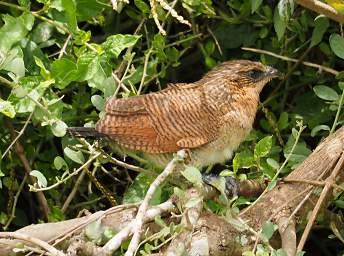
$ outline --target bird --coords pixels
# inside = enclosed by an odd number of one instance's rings
[[[174,153],[179,150],[184,149],[190,152],[190,164],[199,168],[218,163],[223,163],[231,158],[233,153],[250,132],[254,122],[258,106],[260,93],[265,85],[271,80],[280,75],[277,69],[259,62],[247,60],[231,60],[220,64],[208,72],[198,81],[191,83],[182,83],[168,84],[166,89],[142,95],[125,98],[110,97],[105,104],[105,113],[96,124],[95,128],[83,127],[68,127],[69,134],[76,137],[105,137],[114,142],[122,148],[131,151],[142,152],[147,159],[157,166],[164,167],[171,159]]]

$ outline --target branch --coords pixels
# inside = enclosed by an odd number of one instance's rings
[[[344,23],[344,15],[340,13],[339,13],[332,7],[320,1],[316,0],[296,0],[296,2],[304,7],[320,14],[322,14],[330,18],[331,19],[340,23]]]
[[[37,179],[29,174],[32,170],[31,166],[27,158],[23,147],[19,141],[18,139],[15,143],[15,150],[18,156],[24,167],[24,168],[26,175],[30,178],[31,182],[31,184],[35,184],[36,180]],[[45,219],[48,219],[48,214],[49,216],[50,210],[47,201],[43,192],[40,191],[40,192],[36,194],[41,210]],[[6,119],[5,123],[9,130],[11,135],[11,140],[16,140],[16,135],[12,123]]]
[[[318,200],[316,205],[313,210],[305,229],[303,233],[299,243],[297,249],[298,252],[302,251],[304,245],[318,214],[321,208],[324,203],[327,196],[331,190],[333,182],[334,184],[340,171],[342,171],[344,163],[344,154],[343,152],[333,171],[330,176],[326,180],[326,184]]]
[[[257,49],[255,48],[243,47],[240,49],[247,51],[264,54],[287,61],[291,62],[295,62],[296,63],[300,61],[297,59],[292,58],[280,55],[266,50]],[[317,64],[310,62],[305,61],[301,61],[300,63],[306,66],[307,66],[319,69],[320,71],[324,71],[332,74],[336,76],[337,75],[340,73],[338,71],[328,67]]]
[[[165,168],[163,172],[156,178],[150,186],[142,203],[139,208],[137,215],[133,223],[133,237],[130,243],[127,251],[125,256],[133,256],[139,244],[141,235],[143,230],[142,229],[143,222],[148,206],[148,205],[156,190],[167,178],[172,173],[176,166],[178,162],[184,159],[186,154],[185,150],[180,150],[168,164]]]
[[[0,238],[13,239],[17,239],[25,241],[39,246],[48,252],[52,255],[57,256],[66,256],[64,253],[56,249],[52,246],[45,242],[37,238],[23,234],[15,232],[0,232]]]

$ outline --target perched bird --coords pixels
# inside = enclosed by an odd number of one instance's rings
[[[273,78],[278,76],[278,71],[270,66],[266,66],[260,63],[246,60],[236,60],[222,63],[209,72],[197,82],[186,84],[187,83],[172,84],[162,91],[128,98],[110,98],[105,104],[105,114],[97,123],[95,128],[68,128],[71,134],[78,137],[93,136],[106,136],[122,147],[134,151],[141,151],[154,163],[160,166],[165,166],[167,162],[171,160],[172,153],[182,149],[188,149],[191,153],[191,164],[199,167],[222,162],[232,157],[233,152],[250,132],[256,113],[259,100],[259,95],[264,86]]]

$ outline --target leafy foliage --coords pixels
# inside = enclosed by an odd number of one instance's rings
[[[111,191],[119,202],[136,202],[142,198],[152,179],[147,173],[139,174],[115,164],[111,157],[122,158],[121,154],[114,153],[93,159],[90,146],[66,135],[66,127],[77,126],[92,127],[103,113],[105,101],[112,96],[125,98],[162,89],[170,82],[193,82],[218,63],[231,59],[250,59],[273,65],[286,75],[282,81],[273,81],[264,90],[261,96],[261,104],[252,133],[236,152],[234,158],[223,165],[213,167],[215,171],[242,179],[253,178],[259,180],[272,179],[279,169],[284,176],[302,162],[322,139],[344,123],[342,109],[344,90],[344,54],[344,38],[340,26],[324,16],[318,16],[288,0],[282,0],[278,2],[257,0],[245,1],[196,1],[184,0],[176,2],[174,9],[193,25],[191,29],[179,22],[179,18],[157,4],[157,15],[168,36],[161,36],[153,19],[148,1],[136,0],[129,4],[119,1],[115,12],[108,0],[19,0],[0,1],[1,22],[0,27],[0,122],[1,127],[0,160],[0,222],[5,228],[16,229],[45,218],[33,194],[28,189],[28,184],[33,185],[32,177],[40,189],[47,189],[52,183],[57,185],[44,192],[50,211],[49,220],[58,220],[72,216],[82,209],[97,210],[108,207],[111,203],[93,182],[85,178],[77,183],[76,170],[85,168],[94,173],[100,183]],[[270,56],[241,50],[242,46],[259,48],[293,58],[306,60],[340,71],[336,77],[322,69],[286,62]],[[138,155],[129,154],[125,161],[131,164],[144,166],[147,171],[154,172],[154,168]],[[188,181],[197,184],[201,182],[199,170],[189,166],[183,174]],[[155,195],[154,204],[163,201],[173,192],[173,185],[167,185]],[[335,213],[344,207],[343,194],[338,194],[333,204]],[[295,125],[299,119],[307,127],[297,141]],[[263,234],[268,239],[276,228],[267,222]],[[70,204],[63,207],[70,192],[77,185],[77,193]],[[10,219],[12,208],[15,209],[15,219]],[[18,149],[15,140],[24,148],[23,152]],[[21,188],[17,204],[14,197]],[[289,154],[289,161],[282,165]],[[18,185],[25,182],[23,189]],[[280,251],[275,255],[285,255]]]

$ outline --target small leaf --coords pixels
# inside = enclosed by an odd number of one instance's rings
[[[58,120],[51,125],[51,129],[53,133],[56,137],[63,137],[66,133],[67,127],[68,127],[62,120]]]
[[[263,241],[268,242],[268,241],[272,236],[277,229],[277,225],[274,224],[270,221],[268,221],[264,223],[262,227],[261,237]]]
[[[202,183],[202,176],[200,172],[196,167],[192,166],[188,166],[182,173],[183,176],[190,182],[194,184],[198,184]]]
[[[259,141],[256,145],[254,151],[254,157],[257,158],[263,157],[267,155],[269,153],[272,146],[272,136],[267,136]]]
[[[277,184],[277,179],[273,179],[275,180],[271,181],[267,187],[267,188],[270,192]]]
[[[327,17],[323,15],[320,15],[315,18],[315,26],[312,34],[310,47],[313,47],[321,42],[322,39],[324,34],[326,31],[329,25],[329,22]]]
[[[7,101],[5,101],[0,98],[0,113],[1,113],[11,118],[15,118],[14,117],[16,113],[14,107],[11,102]]]
[[[113,55],[117,58],[122,51],[127,48],[136,44],[136,43],[140,37],[141,36],[116,34],[116,35],[109,36],[106,40],[102,45],[105,51]]]
[[[94,95],[91,97],[91,101],[93,105],[98,109],[96,110],[102,111],[104,110],[105,102],[104,98],[99,95]]]
[[[82,164],[85,162],[84,156],[83,155],[81,151],[75,151],[71,149],[68,147],[67,146],[64,150],[65,155],[72,160],[77,163]]]
[[[330,46],[332,50],[335,54],[337,56],[340,58],[344,59],[344,38],[338,34],[331,34],[330,39],[329,37]]]
[[[279,40],[281,40],[285,32],[286,28],[286,22],[284,18],[279,15],[279,12],[277,8],[275,8],[274,17],[274,27],[277,34],[278,41]]]
[[[63,167],[67,167],[65,168],[68,169],[68,166],[66,162],[62,157],[58,156],[56,156],[54,160],[54,166],[57,170],[61,170]]]
[[[281,130],[282,130],[288,127],[289,123],[288,122],[288,113],[286,112],[282,112],[280,116],[277,125],[278,123],[278,129]]]
[[[344,82],[339,82],[338,85],[341,90],[344,90]]]
[[[315,126],[312,130],[311,133],[311,137],[314,137],[319,131],[323,130],[330,131],[330,127],[327,125],[317,125],[319,126]]]
[[[313,87],[313,90],[318,97],[324,100],[333,101],[335,101],[339,99],[339,96],[337,92],[333,89],[327,86],[322,85],[318,85]]]
[[[279,163],[275,160],[271,158],[267,158],[266,163],[267,161],[267,164],[273,168],[273,169],[278,170],[280,167]]]
[[[43,188],[47,186],[47,181],[45,177],[41,172],[37,170],[34,170],[30,172],[30,175],[36,177],[37,179],[37,183],[39,187],[39,188]]]
[[[261,5],[263,1],[264,0],[251,0],[251,12],[252,14],[256,12],[256,11]]]

